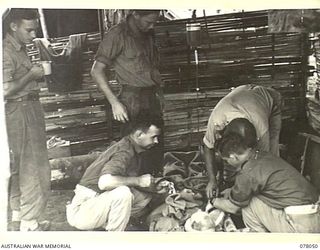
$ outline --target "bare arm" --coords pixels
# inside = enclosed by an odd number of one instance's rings
[[[150,174],[146,174],[141,176],[135,177],[131,177],[115,176],[108,174],[104,174],[106,175],[102,175],[99,179],[98,184],[99,189],[104,190],[111,190],[115,188],[120,186],[137,187],[150,187],[150,186],[152,182],[152,177]]]
[[[108,80],[108,79],[105,73],[106,65],[98,61],[95,61],[92,67],[91,71],[91,75],[93,79],[98,85],[100,89],[104,94],[106,97],[112,108],[113,114],[114,119],[119,121],[124,122],[128,121],[129,119],[125,106],[121,103],[113,92],[109,85]]]
[[[214,149],[211,149],[204,145],[204,158],[206,166],[209,179],[209,182],[206,188],[206,192],[207,196],[209,199],[213,197],[213,190],[218,188],[217,183],[216,177],[217,173],[217,168],[215,162],[215,158]]]
[[[9,97],[15,94],[25,87],[29,82],[42,78],[44,74],[43,69],[41,65],[34,65],[27,74],[26,74],[19,79],[16,79],[12,81],[6,82],[4,82],[4,95],[5,97]]]
[[[240,211],[241,208],[238,206],[237,206],[227,199],[223,198],[217,198],[213,200],[213,206],[219,209],[229,213],[235,214]]]
[[[273,105],[272,112],[269,119],[269,124],[270,152],[275,155],[279,156],[279,139],[281,128],[282,121],[281,117],[281,113],[282,103],[281,94],[275,90],[272,89],[271,92],[274,101]]]

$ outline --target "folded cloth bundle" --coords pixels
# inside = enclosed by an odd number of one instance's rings
[[[161,216],[163,217],[159,217],[151,222],[149,229],[151,231],[159,231],[163,232],[176,231],[184,231],[183,228],[184,227],[181,227],[178,220],[172,217]]]
[[[64,145],[70,145],[70,142],[62,139],[59,136],[58,138],[55,134],[55,136],[53,136],[48,140],[47,141],[47,149],[52,149],[50,148],[58,147]]]
[[[178,193],[172,194],[166,197],[165,202],[152,211],[149,215],[146,220],[149,225],[154,221],[158,220],[159,217],[171,217],[177,219],[182,226],[189,217],[196,211],[201,207],[203,203],[202,200],[202,196],[195,194],[190,190],[185,189]]]
[[[173,194],[168,196],[165,201],[166,205],[162,211],[163,216],[175,216],[177,219],[184,220],[188,219],[192,213],[200,207],[203,203],[201,200],[197,200],[191,196],[193,196],[193,194],[191,193],[187,193],[187,191],[182,191],[184,192]]]
[[[204,231],[209,232],[222,231],[222,226],[225,215],[223,211],[216,209],[209,213],[203,211],[199,209],[200,210],[197,211],[186,221],[185,226],[185,231],[190,232]]]

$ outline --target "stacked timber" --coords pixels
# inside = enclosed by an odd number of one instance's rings
[[[90,75],[91,66],[94,60],[94,56],[101,39],[99,33],[87,34],[86,46],[82,54],[82,81],[80,90],[64,93],[53,93],[49,91],[45,83],[43,81],[40,96],[40,100],[45,110],[46,130],[48,140],[54,136],[70,142],[70,152],[72,156],[86,154],[96,148],[109,143],[113,140],[112,123],[110,116],[110,108],[103,94],[93,82]],[[69,41],[69,36],[52,39],[51,44],[53,49],[59,53],[63,50]],[[29,46],[29,54],[34,62],[39,61],[39,54],[35,47]],[[109,83],[114,86],[114,90],[118,91],[119,87],[113,79]]]
[[[320,134],[320,35],[318,34],[319,35],[315,37],[313,41],[313,45],[315,61],[316,65],[316,71],[313,78],[309,80],[312,81],[313,88],[311,93],[307,96],[307,111],[308,119],[309,123],[314,130],[319,134]]]
[[[320,104],[319,100],[315,99],[314,96],[309,96],[307,99],[307,111],[308,121],[312,128],[319,134],[320,134]]]
[[[228,93],[232,87],[250,83],[273,87],[279,90],[284,97],[283,120],[292,121],[305,115],[305,102],[306,80],[310,71],[307,62],[309,43],[307,35],[293,33],[273,34],[268,32],[268,11],[254,11],[219,15],[190,19],[184,19],[158,23],[155,29],[155,39],[159,48],[160,64],[160,71],[164,83],[165,101],[164,120],[165,124],[164,137],[166,150],[176,150],[190,148],[198,145],[204,133],[210,113],[219,100]],[[91,78],[90,71],[98,45],[101,40],[99,32],[87,34],[87,47],[82,56],[82,62],[83,81],[81,90],[63,94],[50,93],[45,85],[41,94],[41,98],[45,111],[48,138],[55,135],[71,142],[71,155],[79,155],[88,153],[96,147],[107,144],[114,140],[119,139],[119,124],[112,119],[110,107],[105,98]],[[201,42],[197,48],[199,59],[199,65],[195,63],[194,52],[195,48],[188,46],[186,38],[186,23],[197,22],[201,24]],[[53,38],[52,46],[57,50],[62,50],[68,41],[68,37]],[[111,69],[108,73],[111,86],[116,93],[120,87],[114,79],[114,73]],[[34,61],[38,61],[38,52],[32,47],[30,53]]]
[[[166,106],[164,115],[165,123],[165,145],[167,150],[198,145],[204,133],[210,113],[219,100],[229,92],[231,87],[246,84],[255,84],[272,87],[280,91],[284,99],[283,108],[283,120],[293,121],[305,116],[305,96],[306,80],[312,68],[307,66],[307,60],[309,41],[306,35],[295,33],[272,34],[268,32],[268,13],[264,11],[254,11],[228,14],[191,19],[176,20],[160,23],[156,26],[155,35],[160,55],[160,71],[164,81],[166,96]],[[186,36],[186,24],[192,22],[201,23],[201,43],[195,48],[188,46]],[[198,55],[198,65],[196,65],[194,53],[196,48]]]

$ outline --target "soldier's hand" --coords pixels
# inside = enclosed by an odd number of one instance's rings
[[[35,80],[41,79],[44,75],[44,71],[42,65],[40,64],[35,64],[35,66],[34,64],[30,70],[31,75],[32,73],[32,79]]]
[[[139,186],[142,187],[150,187],[152,182],[152,176],[149,174],[143,174],[145,175],[141,175],[139,178]]]
[[[228,189],[223,190],[221,193],[224,199],[225,197],[227,199],[229,196],[229,194],[231,190],[231,188],[226,188]]]
[[[169,182],[166,180],[162,180],[164,181],[159,182],[156,187],[156,191],[158,194],[162,194],[170,192],[169,191]]]
[[[218,190],[217,183],[214,181],[209,181],[208,185],[207,183],[206,192],[207,198],[209,199],[213,198],[218,191],[217,188]]]
[[[124,123],[130,120],[129,119],[129,118],[126,107],[120,102],[119,101],[113,104],[112,105],[113,118],[116,120],[121,122]]]

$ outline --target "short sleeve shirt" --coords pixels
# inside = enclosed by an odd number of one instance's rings
[[[269,138],[264,135],[268,133],[269,127],[269,119],[276,103],[280,101],[279,99],[275,99],[273,93],[276,90],[260,86],[248,85],[244,85],[236,88],[222,99],[219,102],[215,107],[212,112],[209,119],[207,129],[203,141],[208,148],[213,148],[216,140],[217,132],[224,129],[225,126],[235,118],[244,118],[249,120],[254,125],[259,139],[258,146],[259,150],[269,151]]]
[[[161,76],[158,67],[158,59],[157,50],[154,44],[152,36],[147,34],[137,35],[130,26],[129,23],[130,14],[126,20],[113,27],[105,34],[104,38],[100,44],[95,57],[95,60],[115,69],[117,81],[121,84],[125,84],[137,87],[148,87],[161,84]]]
[[[97,192],[103,192],[98,188],[98,184],[99,178],[103,175],[108,174],[116,176],[131,177],[140,176],[140,154],[142,151],[140,147],[128,136],[126,136],[116,143],[109,148],[104,152],[88,167],[80,181],[79,184],[91,189]]]
[[[10,84],[15,84],[15,80],[18,80],[29,72],[32,67],[32,63],[26,52],[26,48],[18,43],[13,36],[8,33],[3,41],[3,78],[4,88]],[[15,94],[6,98],[9,99],[15,99],[26,95],[32,92],[39,91],[40,88],[38,83],[35,81],[30,81],[25,87]]]
[[[236,177],[235,183],[229,194],[229,200],[234,204],[241,207],[245,207],[249,204],[252,197],[256,197],[273,208],[280,209],[290,206],[313,204],[318,200],[318,194],[316,190],[297,170],[282,159],[267,152],[259,152],[257,158],[249,160],[243,167]]]

